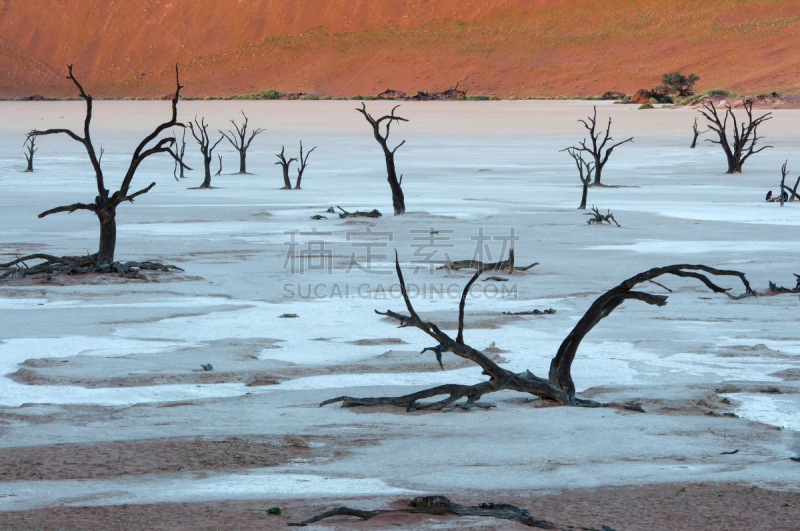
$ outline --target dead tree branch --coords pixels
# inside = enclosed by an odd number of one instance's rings
[[[538,377],[528,371],[517,373],[504,369],[484,354],[465,343],[463,339],[465,299],[471,285],[485,270],[479,270],[465,287],[459,308],[458,335],[455,341],[434,323],[422,319],[416,312],[408,295],[399,261],[396,255],[395,267],[402,294],[409,316],[390,311],[374,313],[398,320],[401,327],[416,327],[436,341],[436,346],[424,348],[421,353],[432,350],[441,366],[443,352],[450,352],[481,367],[488,380],[474,385],[447,384],[397,397],[358,398],[343,396],[324,401],[321,406],[341,401],[343,407],[374,405],[392,405],[404,407],[409,411],[420,409],[454,409],[491,408],[493,404],[479,401],[484,395],[503,390],[511,390],[536,396],[563,404],[598,407],[598,403],[576,398],[571,373],[571,367],[581,341],[601,320],[609,315],[626,300],[638,300],[652,305],[665,306],[668,296],[632,291],[637,285],[667,274],[698,279],[715,292],[737,299],[754,294],[744,274],[737,271],[719,270],[703,265],[679,264],[649,270],[628,279],[595,300],[561,345],[551,363],[548,379]],[[714,275],[739,277],[745,287],[745,293],[737,297],[730,295],[727,289],[714,284],[707,276],[696,271]],[[421,400],[445,395],[444,399],[420,404]],[[461,398],[467,398],[463,403],[455,404]]]
[[[540,263],[535,262],[527,266],[515,266],[515,258],[514,249],[510,249],[508,260],[491,263],[486,263],[476,260],[468,260],[450,261],[439,269],[455,270],[466,269],[475,269],[485,271],[505,271],[511,274],[516,271],[527,271]]]
[[[220,134],[229,141],[239,154],[240,165],[238,174],[247,174],[246,167],[246,153],[249,148],[251,143],[256,136],[266,130],[262,128],[254,129],[251,133],[249,138],[247,138],[248,118],[243,111],[241,111],[244,118],[244,124],[240,127],[234,120],[230,120],[236,131],[235,135],[230,129],[227,133],[220,131]]]
[[[222,171],[222,162],[221,155],[219,154],[217,154],[219,162],[219,168],[215,175],[216,176],[220,176]]]
[[[312,152],[316,149],[316,146],[307,152],[304,158],[302,141],[300,141],[300,157],[298,160],[299,164],[298,173],[295,186],[295,189],[301,189],[301,182],[307,163],[308,158]]]
[[[392,193],[394,215],[401,215],[405,213],[404,195],[396,173],[394,158],[395,152],[405,143],[405,139],[393,149],[389,148],[387,143],[390,133],[390,128],[393,122],[407,122],[408,120],[394,114],[399,105],[394,107],[389,115],[382,116],[376,120],[367,112],[365,104],[362,101],[362,108],[356,110],[361,113],[372,127],[375,139],[380,145],[384,153],[387,171],[387,177]],[[381,133],[381,123],[386,121],[385,134]]]
[[[359,217],[378,218],[383,216],[376,208],[369,212],[357,211],[353,212],[349,212],[337,205],[337,207],[343,212],[338,215],[341,219],[352,217]]]
[[[47,275],[47,280],[51,280],[60,274],[76,275],[91,272],[114,272],[123,277],[145,279],[138,272],[142,270],[161,271],[184,270],[176,266],[147,261],[143,262],[130,261],[126,262],[99,262],[97,253],[81,257],[71,256],[58,257],[46,254],[34,254],[18,258],[7,263],[0,264],[0,269],[10,269],[0,275],[0,280],[24,278],[42,274]],[[26,262],[33,260],[43,260],[43,262],[29,267]]]
[[[608,208],[606,215],[601,214],[597,208],[593,205],[591,208],[592,212],[583,215],[592,216],[587,222],[589,224],[602,224],[604,221],[610,224],[613,222],[617,227],[621,227],[620,226]]]
[[[738,122],[732,110],[730,103],[726,103],[724,116],[720,117],[712,101],[702,102],[703,110],[698,110],[702,116],[706,118],[709,123],[709,129],[717,134],[718,140],[709,139],[705,140],[715,144],[720,145],[726,155],[728,166],[726,174],[741,173],[743,164],[751,156],[773,146],[768,145],[756,149],[757,142],[764,138],[757,135],[757,129],[764,122],[771,119],[771,113],[767,113],[757,118],[753,118],[752,108],[754,99],[746,99],[743,106],[747,116],[747,121]],[[732,125],[733,140],[729,140],[727,129],[729,118]]]
[[[787,168],[788,160],[783,164],[781,171],[782,173],[782,177],[780,185],[780,200],[782,207],[786,196],[788,196],[788,201],[791,202],[795,200],[795,198],[800,199],[800,195],[798,195],[797,190],[800,183],[800,176],[798,176],[797,180],[793,188],[789,188],[785,183],[785,179],[789,173]]]
[[[587,120],[579,120],[589,132],[591,146],[587,145],[587,141],[584,139],[579,143],[580,147],[575,147],[576,150],[588,153],[594,160],[594,181],[593,186],[603,186],[601,182],[601,176],[603,169],[614,149],[622,144],[633,141],[632,137],[620,142],[613,144],[606,148],[607,142],[613,142],[610,132],[612,120],[609,116],[607,130],[603,133],[597,130],[596,107],[594,107],[593,116],[588,117]]]
[[[176,157],[173,174],[174,178],[178,180],[185,177],[183,169],[188,168],[184,165],[183,160],[185,155],[186,143],[186,131],[184,127],[180,144],[177,140],[177,136],[173,135],[174,140]]]
[[[793,294],[800,293],[800,275],[794,274],[797,280],[797,284],[796,284],[795,288],[791,289],[776,285],[776,284],[769,280],[769,287],[771,291],[779,293],[791,293]]]
[[[534,527],[544,529],[557,529],[556,525],[545,520],[535,518],[526,510],[510,504],[500,503],[482,503],[476,506],[465,506],[454,502],[443,496],[424,496],[414,498],[408,501],[409,507],[395,510],[387,509],[374,510],[370,511],[341,507],[328,511],[302,521],[288,524],[290,526],[306,526],[324,519],[336,516],[353,516],[366,521],[380,514],[395,513],[407,513],[433,515],[442,515],[490,517],[518,522],[529,527]]]

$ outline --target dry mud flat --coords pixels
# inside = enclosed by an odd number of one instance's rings
[[[612,115],[617,138],[635,137],[634,145],[617,148],[603,175],[610,187],[590,190],[589,202],[613,211],[623,227],[590,227],[575,209],[581,191],[569,159],[557,151],[581,138],[577,120],[592,111],[588,103],[500,102],[472,107],[403,103],[408,121],[392,133],[408,141],[398,152],[409,214],[366,221],[310,220],[334,204],[349,209],[392,211],[381,155],[349,102],[243,103],[252,122],[268,126],[270,136],[247,157],[255,175],[214,177],[215,190],[190,190],[198,176],[175,182],[168,161],[143,167],[140,180],[159,183],[151,192],[119,210],[118,254],[124,259],[152,259],[179,265],[185,272],[144,281],[23,282],[0,285],[0,525],[13,529],[275,529],[342,504],[365,509],[392,507],[416,495],[440,494],[464,504],[506,501],[559,525],[617,529],[797,529],[800,439],[800,349],[796,295],[772,295],[733,301],[687,279],[666,279],[646,290],[670,296],[663,309],[628,301],[585,338],[572,371],[581,396],[616,405],[600,409],[554,407],[508,392],[486,397],[498,407],[487,411],[406,413],[402,408],[340,408],[318,404],[336,396],[394,396],[445,383],[473,384],[483,379],[479,369],[445,353],[442,371],[429,351],[432,340],[373,312],[405,309],[389,288],[395,282],[390,255],[396,247],[409,283],[446,289],[413,301],[420,314],[450,331],[456,327],[458,300],[447,296],[448,285],[458,294],[472,274],[419,267],[414,257],[419,234],[446,233],[454,246],[440,249],[456,260],[473,257],[478,229],[498,238],[515,229],[517,260],[541,264],[504,282],[480,280],[481,292],[467,302],[465,340],[509,369],[545,375],[559,344],[596,297],[624,279],[657,265],[698,263],[744,271],[755,289],[765,292],[769,280],[788,286],[798,263],[799,204],[780,206],[762,201],[785,159],[795,156],[797,111],[780,111],[759,132],[776,145],[748,161],[745,175],[723,176],[724,156],[710,145],[688,150],[694,113],[688,109],[640,112],[602,103],[598,116]],[[71,125],[83,119],[80,104],[41,102],[28,105],[6,102],[14,112],[0,126],[1,258],[40,251],[61,255],[95,247],[98,223],[88,214],[35,219],[46,208],[92,195],[93,186],[80,151],[69,143],[42,143],[37,173],[25,174],[15,144],[34,123]],[[130,146],[163,109],[158,103],[97,102],[95,138],[104,145],[108,176],[125,167]],[[516,529],[514,522],[391,514],[365,522],[342,518],[314,524],[317,529]],[[301,191],[283,191],[272,153],[298,141],[317,146]],[[287,230],[324,233],[331,268],[291,271]],[[200,114],[220,128],[241,109],[235,102],[180,103],[181,119]],[[366,267],[357,236],[379,241],[379,234],[391,234]],[[505,314],[554,308],[547,316]],[[333,286],[350,289],[351,297],[337,296]],[[501,240],[488,244],[497,259]],[[349,267],[355,254],[363,268]],[[624,408],[637,403],[646,413]],[[266,513],[280,506],[282,517]]]

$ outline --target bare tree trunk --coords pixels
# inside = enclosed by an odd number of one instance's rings
[[[581,202],[579,207],[577,208],[580,209],[586,209],[587,199],[589,184],[590,181],[588,179],[583,182],[583,186]]]
[[[392,193],[393,206],[395,215],[401,215],[405,213],[404,195],[402,191],[401,184],[402,176],[398,180],[396,172],[394,160],[394,155],[398,148],[405,144],[405,139],[393,149],[389,149],[387,142],[390,132],[390,127],[393,121],[408,121],[408,120],[394,115],[394,112],[399,105],[393,108],[390,115],[384,116],[376,120],[366,111],[365,104],[362,103],[362,109],[355,109],[363,115],[373,128],[374,137],[383,149],[385,157],[387,170],[387,177]],[[385,135],[380,132],[380,123],[387,120],[386,131]]]
[[[308,158],[312,152],[316,149],[316,145],[304,155],[303,150],[303,145],[301,140],[300,142],[300,153],[298,173],[296,181],[295,189],[300,189],[302,177],[306,168]]]
[[[98,215],[100,222],[100,236],[97,260],[98,264],[105,262],[111,264],[114,260],[116,237],[115,208],[109,208],[101,211]]]
[[[239,172],[237,172],[241,174],[245,174],[247,173],[246,168],[246,150],[245,152],[244,150],[239,152]]]
[[[28,136],[25,143],[27,152],[25,155],[27,163],[27,167],[25,172],[34,172],[33,163],[34,153],[39,150],[35,146],[35,136]]]
[[[394,213],[395,216],[405,214],[406,210],[404,202],[404,194],[402,190],[401,185],[397,177],[394,162],[394,152],[387,152],[386,156],[387,176],[387,181],[389,182],[392,193],[392,197]]]
[[[276,154],[276,157],[280,160],[274,164],[282,166],[282,172],[284,183],[283,189],[291,190],[292,188],[291,183],[289,177],[289,169],[292,162],[298,160],[295,158],[291,158],[287,160],[285,157],[285,148],[283,145],[280,154]]]
[[[210,166],[213,156],[213,151],[225,136],[223,134],[212,146],[207,130],[208,126],[202,117],[199,123],[195,117],[194,122],[188,124],[192,134],[199,146],[204,162],[204,182],[198,187],[204,189],[211,188],[211,171]]]
[[[200,186],[200,188],[211,188],[211,172],[210,167],[211,159],[212,158],[208,157],[204,159],[204,170],[205,174],[203,183]]]

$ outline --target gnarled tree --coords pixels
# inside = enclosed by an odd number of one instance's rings
[[[720,145],[725,153],[728,164],[727,174],[741,173],[743,164],[751,156],[773,146],[766,146],[756,149],[758,141],[764,139],[757,134],[758,127],[765,121],[771,119],[770,112],[756,118],[753,117],[752,110],[754,99],[748,99],[742,104],[748,119],[738,122],[730,104],[726,103],[724,115],[721,119],[713,102],[703,102],[702,105],[705,110],[697,110],[709,121],[709,129],[715,132],[720,140],[707,139],[706,141]],[[729,118],[732,125],[733,139],[729,140],[727,131]]]
[[[697,141],[700,135],[705,134],[703,133],[708,132],[708,129],[704,131],[700,131],[697,124],[697,118],[695,118],[693,126],[693,139],[692,143],[690,147],[692,149],[696,148]]]
[[[399,180],[396,173],[394,159],[394,153],[405,143],[405,139],[393,149],[389,149],[387,143],[390,133],[390,127],[392,122],[409,121],[394,114],[399,105],[394,107],[389,115],[386,115],[377,119],[373,118],[367,111],[364,103],[362,103],[362,108],[356,110],[364,115],[365,118],[372,127],[375,139],[379,143],[383,150],[385,158],[387,171],[387,177],[392,193],[394,215],[401,215],[405,213],[404,195],[401,186],[402,175]],[[386,121],[385,134],[381,133],[381,123]]]
[[[606,148],[607,142],[613,142],[613,138],[610,135],[611,121],[611,117],[609,117],[607,129],[604,133],[597,131],[596,107],[594,107],[593,116],[588,117],[587,120],[579,120],[584,126],[590,134],[590,138],[591,146],[587,145],[587,141],[583,139],[580,143],[580,147],[576,147],[575,149],[586,153],[594,159],[594,181],[593,186],[603,186],[601,182],[601,177],[602,171],[610,156],[615,148],[625,143],[634,141],[632,137],[618,143],[613,144]]]
[[[172,114],[170,119],[158,126],[140,142],[134,151],[128,168],[118,190],[112,193],[105,187],[105,180],[101,165],[102,149],[99,157],[93,145],[90,134],[93,97],[87,94],[73,74],[73,65],[68,65],[69,74],[67,78],[71,80],[77,88],[81,97],[86,103],[86,114],[82,136],[68,129],[33,130],[28,134],[29,138],[54,134],[64,134],[83,145],[94,170],[98,195],[93,203],[77,203],[70,205],[57,207],[39,214],[39,218],[59,212],[71,213],[77,210],[87,210],[93,212],[100,220],[100,234],[99,247],[95,262],[99,266],[112,263],[114,258],[116,239],[116,226],[115,222],[116,208],[124,201],[132,202],[137,197],[146,193],[155,186],[155,182],[138,191],[130,193],[129,189],[136,172],[143,161],[149,156],[160,153],[167,153],[177,161],[178,157],[171,149],[175,141],[173,137],[159,139],[152,147],[146,147],[164,131],[176,126],[185,127],[177,119],[177,107],[180,91],[183,87],[179,84],[178,69],[176,64],[176,82],[177,88],[172,98]]]
[[[196,116],[193,124],[191,121],[188,125],[193,136],[199,145],[201,153],[203,157],[204,167],[204,181],[198,188],[211,188],[211,171],[210,166],[213,156],[213,151],[223,138],[221,136],[212,146],[207,130],[208,126],[202,117],[199,123]]]
[[[584,159],[582,155],[582,151],[578,148],[574,147],[570,147],[560,151],[566,151],[573,159],[577,167],[582,185],[582,195],[581,202],[578,209],[586,209],[587,198],[588,194],[588,188],[591,183],[594,169],[594,164],[591,162]]]
[[[25,140],[24,144],[26,151],[25,156],[27,164],[26,172],[33,172],[33,158],[36,151],[39,149],[35,147],[35,137],[29,136]]]
[[[240,128],[234,120],[230,120],[236,130],[236,134],[229,130],[227,134],[225,132],[219,131],[231,144],[235,148],[239,154],[239,174],[247,174],[246,167],[246,153],[249,148],[251,143],[256,136],[266,129],[260,128],[254,129],[251,133],[249,139],[247,137],[248,118],[243,111],[244,123]]]
[[[401,327],[416,327],[434,339],[437,344],[422,350],[433,352],[442,369],[442,352],[449,352],[475,363],[482,368],[488,380],[474,385],[446,384],[398,397],[358,398],[343,396],[324,401],[321,406],[341,401],[343,407],[370,405],[393,405],[406,407],[409,412],[417,409],[470,408],[487,408],[495,405],[478,401],[485,395],[502,390],[511,390],[529,394],[563,404],[583,406],[598,406],[602,404],[576,397],[571,368],[581,341],[601,320],[609,315],[626,300],[638,300],[652,305],[665,306],[668,297],[634,290],[639,284],[651,281],[663,275],[671,275],[698,279],[715,293],[723,293],[734,299],[755,295],[743,273],[730,270],[720,270],[703,265],[680,264],[650,269],[630,278],[598,297],[564,340],[551,362],[548,379],[537,377],[529,371],[516,373],[501,367],[486,355],[464,343],[464,312],[467,295],[472,285],[485,270],[478,270],[465,287],[460,300],[457,335],[455,340],[433,323],[422,319],[415,310],[408,295],[399,262],[396,257],[396,270],[401,290],[409,316],[390,311],[375,312],[398,320]],[[714,284],[705,274],[738,277],[744,285],[745,293],[737,297],[729,294],[727,289]],[[423,404],[418,401],[444,395],[443,399]],[[455,404],[461,398],[467,398],[463,404]]]
[[[290,190],[292,189],[291,183],[289,177],[289,169],[292,162],[298,160],[295,158],[291,158],[287,160],[285,156],[285,148],[283,145],[280,154],[276,154],[276,157],[280,160],[274,164],[281,166],[283,175],[284,185],[281,189],[285,189]]]
[[[316,146],[307,152],[304,158],[302,141],[300,141],[300,157],[298,160],[299,164],[298,173],[295,186],[295,189],[301,189],[301,182],[307,163],[308,158],[312,152],[316,149]]]

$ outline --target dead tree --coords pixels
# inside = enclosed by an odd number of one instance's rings
[[[800,177],[799,175],[793,189],[785,185],[785,179],[788,175],[787,165],[788,163],[788,159],[783,165],[781,170],[782,176],[780,187],[780,197],[781,207],[784,203],[784,194],[788,195],[788,199],[791,203],[796,198],[800,199],[800,197],[797,192],[798,187],[800,184]]]
[[[618,143],[612,145],[606,148],[607,143],[613,140],[610,134],[611,123],[612,121],[609,116],[607,130],[603,133],[597,131],[596,110],[595,106],[593,116],[587,118],[587,120],[579,120],[589,132],[591,143],[591,147],[587,145],[586,139],[580,142],[580,146],[574,149],[588,153],[594,160],[594,181],[593,186],[603,186],[601,182],[601,177],[602,171],[610,156],[614,149],[620,145],[634,141],[632,137]],[[602,135],[602,140],[599,139]]]
[[[284,178],[284,185],[281,189],[291,190],[292,188],[291,183],[289,179],[289,172],[290,164],[298,159],[294,158],[286,159],[284,154],[285,152],[285,148],[283,145],[282,148],[281,153],[275,156],[280,160],[274,164],[282,166],[283,180]]]
[[[246,167],[246,153],[249,148],[251,143],[256,136],[266,129],[260,128],[254,129],[251,133],[249,139],[247,136],[248,118],[243,111],[244,123],[240,128],[233,120],[230,120],[236,130],[236,134],[229,130],[227,134],[225,132],[219,131],[233,146],[239,154],[239,174],[247,174]]]
[[[113,263],[116,240],[116,226],[115,222],[116,208],[124,201],[132,202],[137,197],[146,193],[155,186],[155,182],[138,191],[130,193],[129,188],[139,166],[149,156],[160,153],[167,153],[177,161],[178,157],[171,149],[175,141],[173,137],[160,139],[151,147],[146,147],[164,131],[176,126],[186,127],[177,120],[177,107],[180,91],[183,87],[179,84],[178,69],[176,64],[176,91],[172,97],[172,114],[170,119],[158,126],[140,142],[134,151],[128,168],[118,190],[109,195],[109,191],[106,187],[100,160],[102,156],[102,149],[99,158],[96,152],[90,136],[90,127],[92,116],[93,97],[85,93],[84,89],[73,75],[72,65],[68,65],[69,75],[67,76],[76,86],[82,99],[86,102],[86,114],[82,136],[68,129],[32,130],[28,136],[33,137],[55,134],[64,134],[83,145],[87,153],[95,174],[98,195],[93,203],[77,203],[70,205],[57,207],[39,214],[39,219],[54,213],[63,212],[71,213],[77,210],[87,210],[92,212],[98,217],[100,224],[99,249],[96,258],[97,266]]]
[[[435,324],[424,320],[417,314],[408,295],[399,261],[396,255],[396,272],[408,315],[399,314],[390,310],[375,313],[398,320],[401,327],[416,327],[436,341],[436,346],[424,348],[421,352],[432,351],[443,370],[442,352],[450,352],[481,367],[488,380],[474,385],[447,384],[397,397],[358,398],[342,396],[321,402],[321,406],[341,401],[343,407],[378,405],[392,405],[404,407],[409,411],[420,409],[450,409],[491,408],[494,404],[479,401],[484,395],[503,390],[511,390],[536,396],[562,404],[596,407],[604,405],[576,397],[571,368],[581,341],[601,320],[609,315],[626,300],[637,300],[656,306],[666,306],[667,297],[634,290],[636,286],[667,274],[698,279],[715,293],[723,293],[734,299],[755,295],[743,273],[731,270],[720,270],[703,265],[679,264],[656,268],[635,275],[598,297],[564,340],[551,362],[548,379],[537,377],[529,371],[516,373],[503,368],[483,353],[466,344],[464,340],[464,314],[466,299],[472,285],[485,270],[477,271],[463,289],[459,308],[457,337],[453,339]],[[722,288],[714,283],[705,274],[738,277],[744,285],[745,293],[739,296],[729,295],[729,288]],[[420,400],[445,395],[445,399],[421,404]],[[455,404],[461,398],[466,398],[465,403]]]
[[[220,176],[222,171],[222,162],[221,155],[219,154],[217,154],[219,162],[219,168],[215,175],[216,176]]]
[[[302,141],[300,141],[300,153],[298,173],[295,186],[295,189],[300,189],[302,177],[306,167],[308,158],[312,152],[316,149],[316,146],[307,152],[304,158],[303,149]]]
[[[510,504],[502,503],[482,503],[476,506],[466,506],[454,502],[443,496],[420,496],[407,501],[408,507],[397,509],[362,510],[345,507],[340,507],[333,509],[296,523],[288,523],[288,526],[296,526],[303,527],[327,518],[338,516],[353,516],[365,521],[382,514],[399,513],[405,513],[435,515],[446,515],[480,517],[490,517],[517,522],[529,527],[534,527],[542,529],[562,529],[551,522],[533,517],[527,510]]]
[[[709,129],[717,133],[719,140],[706,139],[710,142],[720,145],[725,153],[728,164],[727,174],[741,173],[743,164],[750,156],[773,146],[769,145],[756,149],[756,143],[764,138],[758,136],[757,129],[763,122],[771,119],[770,112],[754,119],[752,113],[753,99],[746,99],[743,104],[747,117],[746,121],[738,122],[732,110],[730,103],[725,104],[726,109],[723,117],[721,118],[712,102],[702,102],[703,110],[697,110],[709,121]],[[733,139],[729,142],[727,130],[729,118],[732,124]]]
[[[27,162],[27,167],[25,172],[34,172],[33,163],[34,153],[39,150],[35,146],[35,137],[31,136],[27,136],[24,145],[26,149],[25,157]]]
[[[704,131],[700,131],[697,124],[697,118],[695,118],[693,126],[693,140],[691,146],[689,147],[693,149],[697,147],[696,146],[699,136],[709,131],[709,128]]]
[[[173,136],[176,145],[175,152],[177,156],[175,163],[173,174],[174,178],[178,180],[185,177],[184,170],[187,167],[183,164],[183,160],[185,155],[186,143],[185,139],[186,133],[185,128],[184,128],[181,142],[178,144],[176,136]]]
[[[570,147],[560,151],[566,151],[574,160],[576,164],[582,185],[582,197],[580,205],[577,209],[586,209],[586,205],[588,193],[588,189],[591,183],[594,169],[594,164],[591,162],[584,159],[582,155],[582,151],[578,148],[574,147]]]
[[[191,132],[198,144],[203,157],[204,169],[204,182],[197,188],[206,189],[211,188],[211,171],[210,166],[213,155],[213,151],[223,138],[222,136],[212,146],[207,130],[208,126],[202,117],[199,123],[196,116],[193,124],[191,121],[188,125]]]
[[[372,127],[375,139],[380,145],[383,150],[385,158],[387,171],[387,179],[391,187],[394,211],[394,215],[401,215],[405,213],[404,195],[401,186],[401,181],[397,177],[394,160],[394,153],[405,143],[405,139],[393,149],[389,149],[387,142],[389,137],[391,124],[395,121],[399,123],[400,121],[407,122],[408,120],[394,115],[395,111],[400,105],[394,107],[389,115],[374,119],[367,111],[364,103],[362,103],[362,108],[356,110],[364,115],[365,118]],[[380,127],[383,121],[386,121],[386,132],[382,135]]]
[[[338,215],[341,219],[358,217],[377,218],[382,217],[382,215],[376,208],[369,212],[361,211],[349,212],[337,205],[337,207],[343,212]]]
[[[587,222],[589,225],[594,224],[601,224],[606,221],[609,224],[614,223],[617,227],[621,227],[615,219],[609,208],[606,215],[601,214],[597,208],[593,205],[591,209],[593,211],[584,215],[592,216]]]
[[[476,260],[467,260],[449,261],[439,269],[453,270],[468,269],[474,269],[484,271],[505,271],[509,274],[519,271],[527,271],[540,263],[535,262],[527,266],[515,266],[515,254],[514,249],[510,249],[509,254],[509,259],[493,263],[486,263]]]

